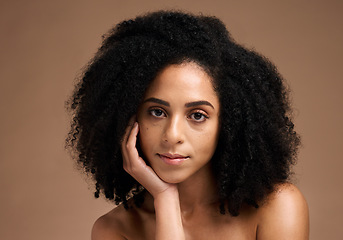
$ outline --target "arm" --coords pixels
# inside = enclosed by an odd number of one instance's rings
[[[122,145],[123,161],[124,169],[140,183],[144,186],[147,191],[153,196],[156,216],[156,233],[155,240],[167,240],[171,239],[176,240],[181,240],[185,239],[182,223],[178,190],[176,185],[167,183],[161,180],[156,174],[151,167],[146,165],[145,161],[140,157],[136,148],[137,135],[139,130],[138,123],[135,123],[134,125],[127,128]]]
[[[154,198],[154,203],[156,218],[156,234],[155,239],[173,240],[178,240],[185,239],[183,229],[182,222],[178,191],[176,190],[169,191]]]
[[[264,240],[309,240],[309,218],[308,207],[305,199],[299,190],[294,185],[288,184],[284,184],[279,187],[277,192],[272,194],[265,204],[266,205],[261,206],[260,213],[260,219],[257,232],[257,239]]]

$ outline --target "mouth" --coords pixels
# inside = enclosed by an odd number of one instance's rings
[[[188,159],[189,159],[189,156],[178,154],[164,153],[162,154],[157,154],[161,159],[163,162],[169,165],[179,165],[181,164]]]

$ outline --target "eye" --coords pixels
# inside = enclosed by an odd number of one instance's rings
[[[159,109],[150,109],[149,112],[152,116],[159,118],[162,118],[166,116],[166,115],[163,110]]]
[[[190,116],[191,120],[193,120],[197,122],[202,122],[207,121],[205,120],[209,118],[206,114],[199,111],[193,113],[192,112]]]

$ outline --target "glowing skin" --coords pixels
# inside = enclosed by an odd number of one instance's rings
[[[142,104],[137,115],[137,120],[140,126],[139,135],[140,145],[144,155],[144,159],[148,161],[158,176],[163,180],[170,183],[180,183],[197,173],[200,169],[209,167],[209,162],[213,155],[217,145],[219,130],[219,115],[220,105],[218,97],[213,88],[211,77],[199,66],[192,62],[179,65],[171,65],[162,70],[147,90]]]

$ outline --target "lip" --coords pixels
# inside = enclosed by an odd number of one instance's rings
[[[165,163],[169,165],[179,165],[181,164],[189,158],[189,156],[187,156],[179,154],[164,153],[162,154],[157,154],[162,160]]]

